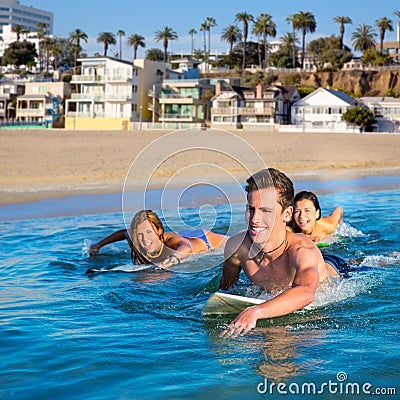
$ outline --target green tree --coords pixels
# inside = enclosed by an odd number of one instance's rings
[[[131,34],[127,39],[127,44],[132,47],[133,47],[133,60],[135,60],[137,56],[137,51],[139,47],[145,48],[145,38],[142,36],[138,34]]]
[[[336,37],[334,34],[329,37],[322,37],[312,41],[308,44],[307,49],[308,53],[312,56],[314,64],[320,69],[325,67],[325,64],[330,64],[331,68],[335,70],[342,68],[345,62],[351,61],[352,55],[350,49],[345,46],[341,50],[341,41],[340,37]]]
[[[362,24],[352,33],[351,37],[354,50],[356,51],[358,50],[362,52],[367,51],[365,50],[375,49],[376,43],[375,39],[376,33],[372,26],[366,24]]]
[[[197,32],[194,28],[191,28],[188,32],[188,33],[191,37],[191,54],[193,57],[194,45],[194,35],[198,33]]]
[[[101,32],[97,38],[97,43],[103,43],[104,47],[104,55],[106,58],[109,45],[114,45],[117,43],[116,40],[115,35],[111,32]]]
[[[310,12],[306,12],[300,11],[293,16],[293,22],[295,30],[298,30],[302,32],[302,47],[301,64],[301,68],[304,68],[305,48],[305,38],[307,33],[311,33],[315,32],[317,24],[314,15]]]
[[[391,58],[392,58],[390,54],[386,53],[381,53],[377,50],[373,49],[368,50],[364,51],[362,58],[362,64],[365,65],[369,64],[381,66],[386,65],[390,62]]]
[[[119,55],[119,59],[122,59],[122,36],[125,36],[125,31],[121,30],[119,30],[118,29],[117,34],[119,37],[119,49],[120,47]]]
[[[164,60],[164,54],[162,50],[155,48],[150,48],[150,49],[146,51],[145,58],[149,60],[158,62]]]
[[[380,52],[382,55],[383,51],[383,44],[386,31],[393,31],[393,21],[386,17],[381,17],[383,18],[380,18],[375,21],[375,25],[379,28],[380,48]]]
[[[12,42],[5,50],[2,58],[1,59],[1,63],[3,66],[12,65],[17,68],[23,65],[27,66],[34,62],[36,57],[38,56],[35,44],[27,41],[27,40]]]
[[[235,18],[235,22],[241,22],[243,25],[242,38],[243,36],[243,52],[242,65],[242,69],[244,72],[246,65],[246,57],[247,45],[246,47],[248,34],[249,27],[249,23],[254,21],[254,17],[250,14],[245,12],[241,12],[236,14]]]
[[[348,109],[345,113],[342,114],[342,120],[349,123],[359,126],[361,131],[367,131],[371,130],[372,126],[376,121],[373,113],[369,110],[362,106],[359,106]]]
[[[340,49],[343,49],[344,38],[345,28],[345,24],[352,24],[352,21],[350,17],[346,16],[338,16],[334,18],[333,17],[333,21],[340,24]]]
[[[264,68],[268,68],[268,45],[267,38],[268,36],[275,37],[277,32],[276,29],[276,24],[272,21],[272,16],[266,13],[262,13],[256,18],[255,23],[259,30],[263,36],[264,58]]]
[[[222,41],[228,42],[229,44],[229,54],[231,54],[233,49],[233,45],[241,40],[242,40],[242,35],[240,29],[235,25],[231,24],[224,28],[220,37]]]
[[[74,66],[75,68],[77,64],[77,60],[79,53],[83,50],[79,42],[84,41],[86,44],[88,40],[88,35],[83,31],[78,28],[69,34],[68,40],[71,45],[71,51],[73,52],[74,56]]]
[[[178,35],[177,34],[171,27],[165,26],[164,28],[155,32],[155,40],[158,42],[162,41],[163,43],[164,55],[164,62],[168,61],[167,60],[167,53],[168,45],[170,41],[173,41],[178,39]]]

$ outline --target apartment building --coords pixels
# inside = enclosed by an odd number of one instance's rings
[[[215,86],[211,84],[210,79],[167,79],[154,86],[148,93],[152,103],[148,105],[153,114],[153,120],[162,124],[162,127],[166,129],[180,129],[203,126],[207,117],[206,114],[206,105],[204,97],[209,90],[210,97],[214,94]]]
[[[72,76],[71,85],[75,92],[71,94],[71,99],[66,101],[65,128],[71,129],[124,130],[129,129],[130,123],[145,120],[150,120],[151,114],[147,109],[147,92],[149,88],[166,74],[168,64],[152,62],[148,60],[135,60],[134,65],[130,62],[110,57],[93,57],[78,59],[80,66],[80,74]]]
[[[31,32],[36,31],[39,23],[44,23],[46,27],[46,35],[53,35],[54,14],[50,12],[29,6],[22,5],[19,0],[1,0],[0,5],[0,34],[3,34],[3,26],[9,25],[12,26],[19,25]]]
[[[25,94],[25,84],[18,82],[9,82],[5,81],[0,83],[0,120],[2,121],[10,119],[14,119],[16,115],[16,108],[13,104],[14,99],[21,95]]]
[[[16,117],[17,121],[29,123],[30,122],[49,127],[63,127],[63,109],[64,99],[69,98],[71,92],[70,85],[65,82],[28,82],[25,86],[25,94],[17,97]]]
[[[229,85],[220,80],[216,85],[216,95],[211,99],[212,103],[211,114],[211,125],[214,127],[247,128],[269,130],[274,130],[276,124],[284,124],[289,123],[291,104],[300,99],[296,86],[282,86],[278,85],[265,87],[261,84],[254,87],[245,87]]]

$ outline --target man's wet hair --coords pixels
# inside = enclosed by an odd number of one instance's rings
[[[274,187],[279,194],[278,202],[282,207],[283,210],[294,205],[294,188],[293,183],[290,178],[280,171],[276,169],[272,168],[267,168],[259,171],[250,176],[246,181],[247,184],[245,189],[248,194],[249,192],[266,188]]]

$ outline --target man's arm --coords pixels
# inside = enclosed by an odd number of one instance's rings
[[[293,261],[296,263],[296,274],[291,288],[288,289],[274,298],[259,305],[247,308],[236,317],[222,334],[226,336],[232,336],[243,335],[255,327],[258,319],[276,317],[288,314],[303,308],[312,302],[319,282],[318,263],[318,254],[319,250],[316,248],[305,248],[298,251],[297,260]]]
[[[129,235],[126,229],[122,229],[113,233],[92,246],[90,246],[89,251],[88,251],[90,255],[95,255],[99,253],[100,248],[106,245],[116,242],[124,240],[127,240],[130,247],[132,248],[131,243],[129,236]]]

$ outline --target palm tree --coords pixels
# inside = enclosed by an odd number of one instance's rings
[[[268,68],[268,49],[267,36],[276,37],[276,24],[272,20],[272,16],[265,13],[261,13],[257,18],[255,22],[259,30],[263,35],[264,57],[264,68]]]
[[[97,43],[103,43],[104,47],[104,54],[105,58],[107,56],[108,46],[110,45],[114,45],[117,43],[116,40],[115,35],[111,32],[101,32],[98,37],[97,39]]]
[[[208,60],[207,59],[207,53],[206,36],[206,31],[208,30],[208,26],[205,22],[201,24],[200,29],[203,33],[203,37],[204,51],[204,61]]]
[[[36,33],[37,39],[38,37],[39,55],[39,72],[42,73],[43,67],[43,39],[45,38],[46,32],[46,24],[42,22],[39,22],[37,26],[38,28]]]
[[[78,28],[69,34],[69,38],[68,39],[71,44],[74,45],[72,48],[74,55],[74,67],[76,68],[77,61],[77,57],[78,53],[82,50],[80,43],[81,40],[87,43],[88,39],[88,35],[83,31]]]
[[[209,60],[211,48],[210,46],[211,44],[211,28],[217,26],[216,20],[215,19],[211,17],[207,17],[205,21],[203,22],[207,25],[208,35],[208,54],[207,61]]]
[[[305,12],[301,11],[293,16],[293,22],[295,30],[300,30],[302,33],[302,47],[301,66],[302,70],[304,68],[305,48],[305,38],[307,33],[311,33],[315,32],[317,24],[314,15],[310,12]]]
[[[11,30],[14,34],[15,32],[17,37],[16,40],[18,42],[19,42],[21,34],[24,34],[28,32],[22,25],[15,25],[13,26],[12,26]]]
[[[243,24],[243,54],[242,67],[243,71],[245,69],[246,61],[246,45],[248,34],[249,23],[254,21],[254,16],[245,12],[241,12],[236,14],[235,18],[235,22],[242,22]]]
[[[352,24],[352,21],[350,17],[344,16],[338,16],[334,18],[333,17],[333,21],[340,24],[340,49],[343,49],[344,36],[345,30],[345,24]]]
[[[286,32],[280,39],[281,43],[281,49],[285,52],[289,54],[295,54],[297,50],[297,45],[299,41],[295,33],[290,32]],[[294,56],[293,68],[295,68],[296,64],[296,59]]]
[[[375,21],[375,25],[379,28],[380,46],[380,51],[381,55],[383,51],[383,44],[386,31],[388,31],[392,32],[393,30],[393,21],[390,19],[386,17],[381,17],[383,18],[380,18]]]
[[[191,37],[191,54],[193,57],[194,43],[194,35],[198,33],[197,32],[194,28],[191,28],[188,32],[188,33]]]
[[[142,36],[138,34],[131,34],[127,39],[127,43],[128,45],[133,47],[133,61],[136,59],[138,47],[146,48],[145,47],[145,42],[143,41],[146,39]]]
[[[122,59],[122,36],[125,36],[125,31],[121,30],[119,30],[118,29],[117,34],[119,37],[119,44],[120,46],[119,59]]]
[[[292,35],[294,39],[296,37],[295,28],[295,24],[294,22],[295,18],[295,14],[291,14],[293,15],[289,15],[286,19],[286,22],[292,24]],[[295,45],[292,49],[292,62],[293,68],[295,67],[296,59],[296,48]]]
[[[229,54],[231,54],[233,49],[233,44],[241,40],[242,40],[242,35],[240,29],[235,25],[231,24],[224,28],[220,37],[222,41],[228,42],[230,47],[229,48]]]
[[[394,14],[398,19],[399,17],[399,20],[397,24],[397,32],[400,32],[400,10],[398,10],[394,12]],[[397,47],[399,47],[400,46],[400,42],[399,41]],[[398,36],[398,40],[400,40],[399,38]],[[397,57],[396,57],[397,59],[399,58]]]
[[[364,24],[362,24],[352,33],[351,37],[354,50],[358,50],[363,52],[367,50],[374,49],[376,45],[376,41],[375,38],[377,35],[372,26]]]
[[[258,64],[261,69],[262,67],[261,46],[261,41],[260,39],[262,32],[260,25],[255,22],[252,27],[251,32],[257,39],[257,46],[258,60]]]
[[[159,30],[155,32],[156,36],[155,37],[156,42],[163,41],[164,55],[164,62],[168,61],[167,60],[167,50],[169,41],[177,40],[178,39],[178,35],[177,34],[171,27],[166,26],[161,30]]]

